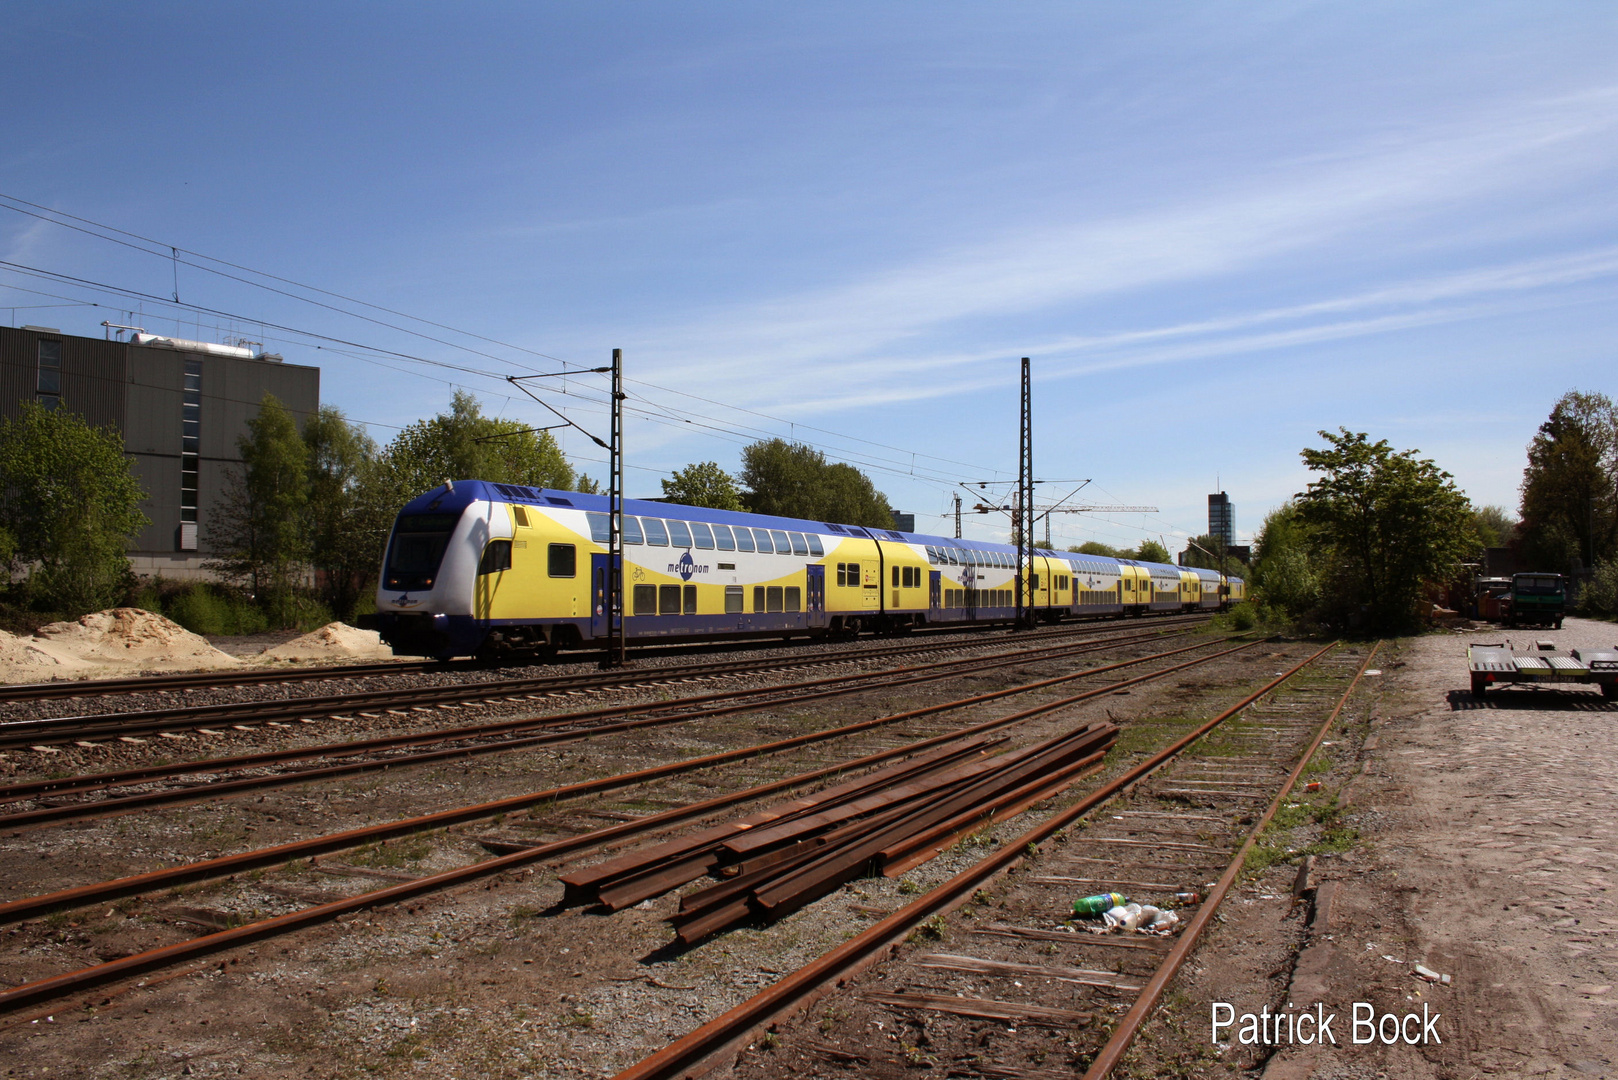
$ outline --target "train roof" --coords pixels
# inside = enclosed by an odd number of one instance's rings
[[[669,518],[681,520],[877,539],[935,547],[1014,553],[1017,549],[1010,544],[903,532],[894,530],[690,506],[683,504],[624,498],[624,514]],[[604,513],[610,512],[609,498],[603,495],[476,480],[457,480],[422,494],[408,502],[400,513],[419,513],[460,510],[478,500],[505,502]],[[1070,562],[1083,559],[1144,567],[1178,574],[1180,567],[1037,548],[1035,554]]]

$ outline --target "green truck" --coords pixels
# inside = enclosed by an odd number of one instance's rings
[[[1564,579],[1560,574],[1533,572],[1513,574],[1509,605],[1504,614],[1506,625],[1510,627],[1539,625],[1561,628],[1565,614],[1566,594]]]

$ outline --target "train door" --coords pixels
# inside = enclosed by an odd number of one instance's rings
[[[965,617],[969,620],[977,620],[977,576],[975,567],[968,567],[963,575],[963,600],[965,607]]]
[[[591,636],[596,639],[604,639],[610,635],[610,625],[608,612],[610,585],[608,579],[609,555],[604,553],[597,553],[591,555]]]
[[[929,573],[929,608],[935,615],[940,612],[942,605],[941,571],[932,569]]]
[[[807,623],[808,627],[822,627],[826,624],[825,613],[825,567],[821,565],[811,565],[806,567],[806,603]]]

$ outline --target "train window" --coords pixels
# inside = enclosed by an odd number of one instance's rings
[[[765,612],[765,587],[761,586],[755,586],[753,592],[753,612],[757,614],[761,614]]]
[[[891,568],[891,585],[896,588],[900,586],[900,567],[896,565]]]
[[[639,518],[632,516],[625,515],[622,520],[622,539],[624,544],[634,544],[638,545],[644,542]]]
[[[755,551],[751,529],[738,525],[734,530],[736,550],[743,552],[751,552]]]
[[[509,539],[491,540],[484,550],[479,567],[479,574],[489,574],[511,569],[511,559],[512,543]]]
[[[525,508],[521,506],[512,506],[513,514],[516,524],[520,527],[526,528],[530,527],[529,519]]]
[[[818,558],[823,557],[825,553],[820,537],[814,534],[808,534],[807,539],[810,556]]]
[[[652,585],[642,585],[638,584],[633,587],[633,615],[650,615],[656,613],[657,605],[657,587]]]
[[[799,556],[808,556],[809,550],[807,539],[803,533],[792,532],[788,534],[791,544],[793,554]]]
[[[610,515],[592,512],[587,514],[587,519],[590,530],[592,541],[599,544],[606,545],[610,544]]]
[[[667,524],[672,546],[689,548],[693,546],[690,531],[685,522],[670,520]]]
[[[798,612],[801,608],[801,589],[795,585],[784,589],[784,612]]]
[[[769,586],[766,591],[766,613],[781,613],[783,609],[783,588],[779,586]]]
[[[742,586],[725,586],[725,605],[724,609],[726,614],[742,613],[744,609],[744,591]]]
[[[574,544],[553,544],[548,545],[548,576],[554,578],[571,578],[576,576],[576,553]]]
[[[753,547],[749,549],[762,554],[768,554],[773,552],[773,543],[770,539],[767,531],[760,529],[750,530]],[[738,535],[747,530],[738,529]]]
[[[683,613],[687,615],[697,615],[697,586],[688,584],[683,587]]]
[[[649,546],[668,546],[669,541],[665,523],[660,519],[649,517],[642,520],[645,536],[645,543]]]
[[[662,615],[676,615],[681,613],[681,585],[664,585],[659,587],[659,596],[658,613]]]
[[[726,525],[713,525],[713,531],[717,550],[731,551],[736,550],[736,542],[732,535],[730,527]]]
[[[714,545],[712,532],[706,523],[698,522],[691,522],[690,527],[696,548],[705,550],[712,549]]]
[[[775,553],[784,555],[792,553],[792,544],[786,531],[771,531],[769,535],[773,538]]]

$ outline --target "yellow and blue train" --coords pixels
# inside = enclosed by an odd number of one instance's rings
[[[775,635],[839,636],[947,624],[1009,622],[1015,616],[1019,552],[1010,545],[628,499],[624,504],[624,635],[632,641]],[[390,536],[376,598],[381,635],[399,655],[520,658],[607,641],[609,506],[605,496],[464,479],[436,488],[405,505]],[[1244,598],[1244,581],[1205,570],[1040,549],[1032,557],[1033,611],[1043,620],[1221,609]]]

